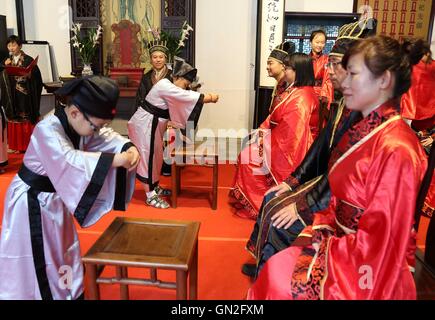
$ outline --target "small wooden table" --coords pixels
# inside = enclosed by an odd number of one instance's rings
[[[211,206],[212,210],[217,210],[218,190],[218,168],[219,160],[218,143],[216,139],[212,145],[206,143],[188,144],[172,151],[171,156],[173,160],[172,169],[172,193],[171,202],[173,208],[177,208],[177,199],[181,189],[181,169],[187,165],[197,165],[211,167],[213,168],[211,200]]]
[[[86,269],[86,277],[88,285],[87,298],[91,300],[100,300],[99,284],[121,284],[121,300],[129,300],[128,285],[136,285],[153,286],[165,289],[176,289],[176,300],[187,300],[187,281],[189,277],[189,300],[197,300],[198,252],[198,234],[200,226],[200,222],[178,221],[152,220],[117,217],[83,258]],[[149,279],[136,279],[128,277],[128,267],[141,268],[147,268],[151,270]],[[157,275],[157,269],[176,270],[176,283],[159,281]],[[116,276],[112,278],[104,278],[100,277],[104,267],[109,265],[116,267]]]

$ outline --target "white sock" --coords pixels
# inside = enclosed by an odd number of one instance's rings
[[[147,199],[149,199],[158,194],[153,190],[154,191],[148,192],[146,193]]]

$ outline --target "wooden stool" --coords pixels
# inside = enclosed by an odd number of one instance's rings
[[[99,284],[121,284],[121,300],[129,300],[128,285],[136,285],[153,286],[165,289],[176,289],[176,300],[187,300],[187,281],[189,277],[189,300],[197,300],[198,236],[200,222],[152,220],[117,217],[83,258],[86,269],[86,278],[88,282],[87,298],[94,300],[100,300]],[[151,268],[150,279],[136,279],[128,277],[127,267],[142,268]],[[157,269],[176,270],[176,283],[159,281],[157,277]],[[116,266],[116,276],[112,278],[105,278],[99,277],[106,265]]]
[[[212,210],[217,210],[218,188],[218,167],[219,159],[218,144],[216,140],[213,145],[201,144],[195,144],[197,145],[190,144],[172,151],[171,156],[173,160],[172,169],[172,207],[177,209],[177,199],[181,189],[181,168],[187,165],[197,165],[211,167],[213,168],[212,187],[211,198],[212,196],[211,206]]]

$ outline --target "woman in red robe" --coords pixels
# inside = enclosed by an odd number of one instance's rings
[[[333,100],[333,87],[329,77],[328,71],[325,67],[328,62],[328,55],[323,54],[327,39],[326,33],[322,30],[316,30],[311,33],[310,40],[311,49],[310,56],[312,58],[314,71],[315,83],[315,93],[325,107],[329,109],[329,105]],[[316,138],[320,130],[319,123],[321,117],[324,120],[325,115],[320,115],[320,110],[316,110],[311,119],[310,124],[314,139]],[[321,111],[325,113],[325,110]]]
[[[417,195],[427,164],[427,160],[415,134],[400,117],[399,97],[410,87],[410,66],[408,58],[404,55],[398,42],[391,38],[380,36],[363,40],[350,49],[343,59],[343,65],[349,73],[342,85],[347,108],[362,112],[364,119],[350,128],[332,153],[329,165],[329,179],[332,195],[329,208],[314,215],[314,222],[304,230],[291,247],[273,256],[265,265],[248,294],[251,299],[416,299],[416,288],[407,258],[415,254],[415,233],[413,229],[415,207]]]
[[[306,54],[294,53],[285,59],[286,67],[286,80],[291,85],[276,99],[277,104],[272,110],[268,118],[262,123],[260,127],[251,137],[250,143],[239,155],[236,174],[230,196],[237,201],[233,205],[238,209],[236,214],[244,218],[256,219],[265,193],[271,186],[281,183],[300,164],[313,141],[309,123],[313,111],[317,109],[319,103],[313,88],[314,82],[312,62]]]
[[[407,119],[412,121],[411,125],[414,130],[418,132],[421,141],[428,154],[435,137],[435,62],[431,57],[431,52],[429,43],[422,39],[407,39],[404,44],[408,49],[411,59],[414,64],[412,72],[412,83],[411,87],[407,93],[403,95],[401,102],[402,112],[402,116]],[[435,175],[433,175],[432,181],[422,211],[428,217],[432,217],[435,209]]]

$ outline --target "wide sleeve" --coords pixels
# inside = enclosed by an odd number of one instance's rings
[[[30,107],[31,111],[30,115],[30,119],[33,124],[36,124],[40,116],[40,107],[41,97],[43,86],[42,74],[37,64],[32,70],[30,78],[27,80],[30,97]],[[29,65],[35,60],[31,57],[25,54],[25,58],[24,62],[25,66]]]
[[[416,155],[406,150],[393,150],[387,154],[382,155],[373,161],[367,174],[365,191],[367,202],[366,207],[358,224],[358,230],[354,233],[339,237],[334,236],[323,240],[328,242],[326,246],[327,266],[324,299],[381,299],[385,297],[400,296],[400,292],[393,293],[398,290],[415,290],[415,288],[404,288],[396,285],[403,280],[403,270],[407,268],[406,261],[412,230],[416,199],[425,165]]]
[[[177,127],[185,128],[188,121],[192,121],[194,127],[196,126],[204,104],[204,95],[194,91],[181,89],[169,81],[161,81],[157,84],[161,86],[160,90],[162,98],[166,101],[169,109],[170,117],[171,121],[177,124]]]
[[[271,151],[265,150],[267,155],[270,155],[271,159],[268,159],[272,173],[279,182],[283,182],[295,168],[300,165],[313,141],[309,125],[310,115],[315,106],[313,100],[303,94],[299,94],[294,99],[290,98],[286,105],[280,106],[281,110],[277,110],[282,114],[278,117],[279,125],[271,130]],[[272,116],[272,121],[275,119]]]
[[[112,167],[114,153],[106,153],[75,150],[70,140],[66,137],[62,127],[56,123],[53,116],[53,118],[39,123],[35,128],[30,143],[31,152],[35,152],[42,165],[43,169],[53,185],[57,194],[62,200],[64,204],[82,226],[88,226],[94,223],[103,215],[112,209],[114,197],[107,197],[107,191],[111,187],[106,183],[115,181],[110,179],[115,174]],[[103,190],[103,195],[99,193]],[[109,177],[109,181],[105,180]]]
[[[103,186],[99,194],[97,199],[114,198],[113,210],[125,211],[129,202],[131,201],[135,187],[135,179],[136,171],[128,172],[128,170],[122,167],[110,169]],[[93,135],[86,144],[86,150],[91,151],[109,153],[121,153],[126,151],[135,145],[130,140],[122,136],[111,128],[107,127],[100,130],[98,135]]]

